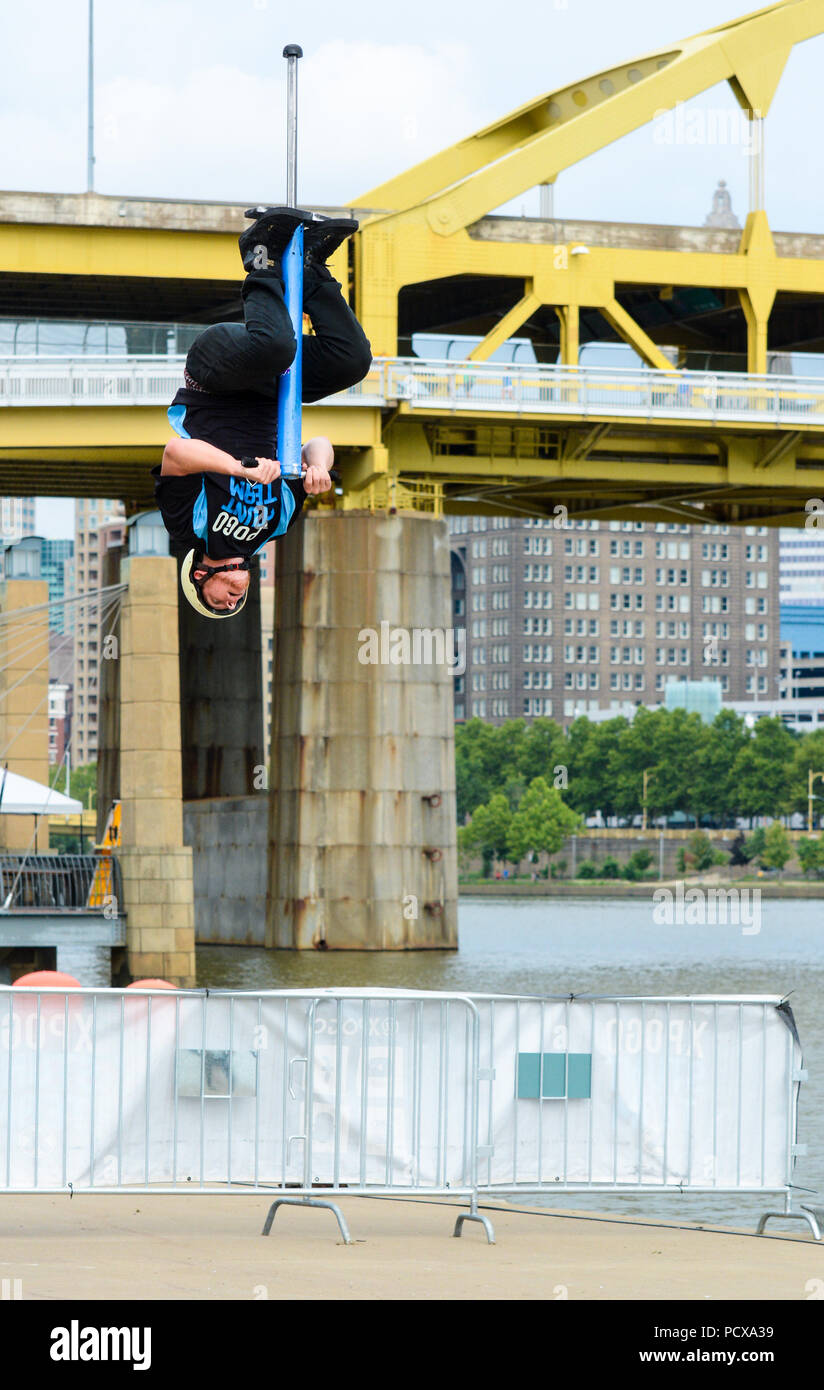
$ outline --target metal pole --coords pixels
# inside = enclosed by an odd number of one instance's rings
[[[750,212],[763,210],[765,202],[764,155],[764,120],[759,111],[755,110],[750,113],[750,175],[749,184]]]
[[[88,21],[88,136],[87,159],[87,180],[88,192],[93,192],[94,188],[94,81],[93,6],[94,0],[89,0]]]
[[[282,257],[284,295],[297,345],[295,359],[280,379],[278,394],[278,456],[284,477],[301,477],[302,411],[302,340],[304,228],[300,225],[295,231]],[[298,44],[289,44],[282,50],[288,64],[287,101],[287,205],[297,207],[297,63],[303,51]]]
[[[287,191],[286,200],[289,207],[297,206],[297,63],[304,53],[298,44],[288,44],[283,51],[283,57],[287,59]]]

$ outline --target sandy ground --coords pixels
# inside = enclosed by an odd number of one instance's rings
[[[198,1299],[438,1300],[759,1299],[804,1300],[824,1287],[824,1244],[815,1244],[799,1222],[758,1239],[743,1232],[703,1230],[502,1207],[486,1211],[495,1226],[496,1245],[488,1246],[482,1227],[466,1223],[461,1240],[451,1239],[457,1207],[449,1203],[339,1198],[355,1244],[343,1245],[333,1214],[321,1210],[281,1208],[268,1239],[260,1234],[268,1202],[261,1196],[140,1196],[5,1196],[0,1203],[0,1280],[21,1280],[23,1299]]]

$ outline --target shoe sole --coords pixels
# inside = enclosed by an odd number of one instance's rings
[[[283,206],[260,205],[245,210],[244,217],[257,220],[269,214],[281,214],[296,217],[305,222],[321,221],[325,220],[322,215],[305,209]]]
[[[239,248],[245,265],[246,258],[257,246],[263,244],[271,256],[280,255],[286,248],[297,227],[306,224],[306,214],[299,210],[288,208],[270,208],[255,221],[254,225],[242,233],[238,239]]]
[[[310,262],[325,263],[326,259],[336,251],[342,243],[358,229],[360,223],[353,219],[331,219],[326,219],[323,226],[316,224],[307,227],[304,242],[304,252]]]

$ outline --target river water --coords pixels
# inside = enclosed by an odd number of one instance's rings
[[[239,947],[198,947],[198,981],[201,986],[248,989],[380,986],[481,993],[682,995],[703,994],[790,994],[810,1078],[801,1091],[799,1137],[810,1149],[795,1168],[798,1185],[824,1190],[824,901],[772,900],[760,903],[760,930],[731,925],[656,925],[651,904],[640,900],[477,899],[461,898],[459,917],[460,951],[387,953],[269,951]],[[579,1193],[565,1197],[553,1192],[551,1206],[708,1223],[750,1224],[774,1198],[699,1195],[627,1196]],[[806,1228],[794,1222],[784,1229],[799,1236]]]

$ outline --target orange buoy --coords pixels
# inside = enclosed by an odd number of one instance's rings
[[[125,988],[130,989],[162,989],[173,990],[178,988],[166,980],[155,978],[150,978],[133,981]]]
[[[17,978],[13,983],[13,987],[36,988],[80,988],[80,982],[74,977],[66,973],[54,970],[41,970],[31,972]]]

